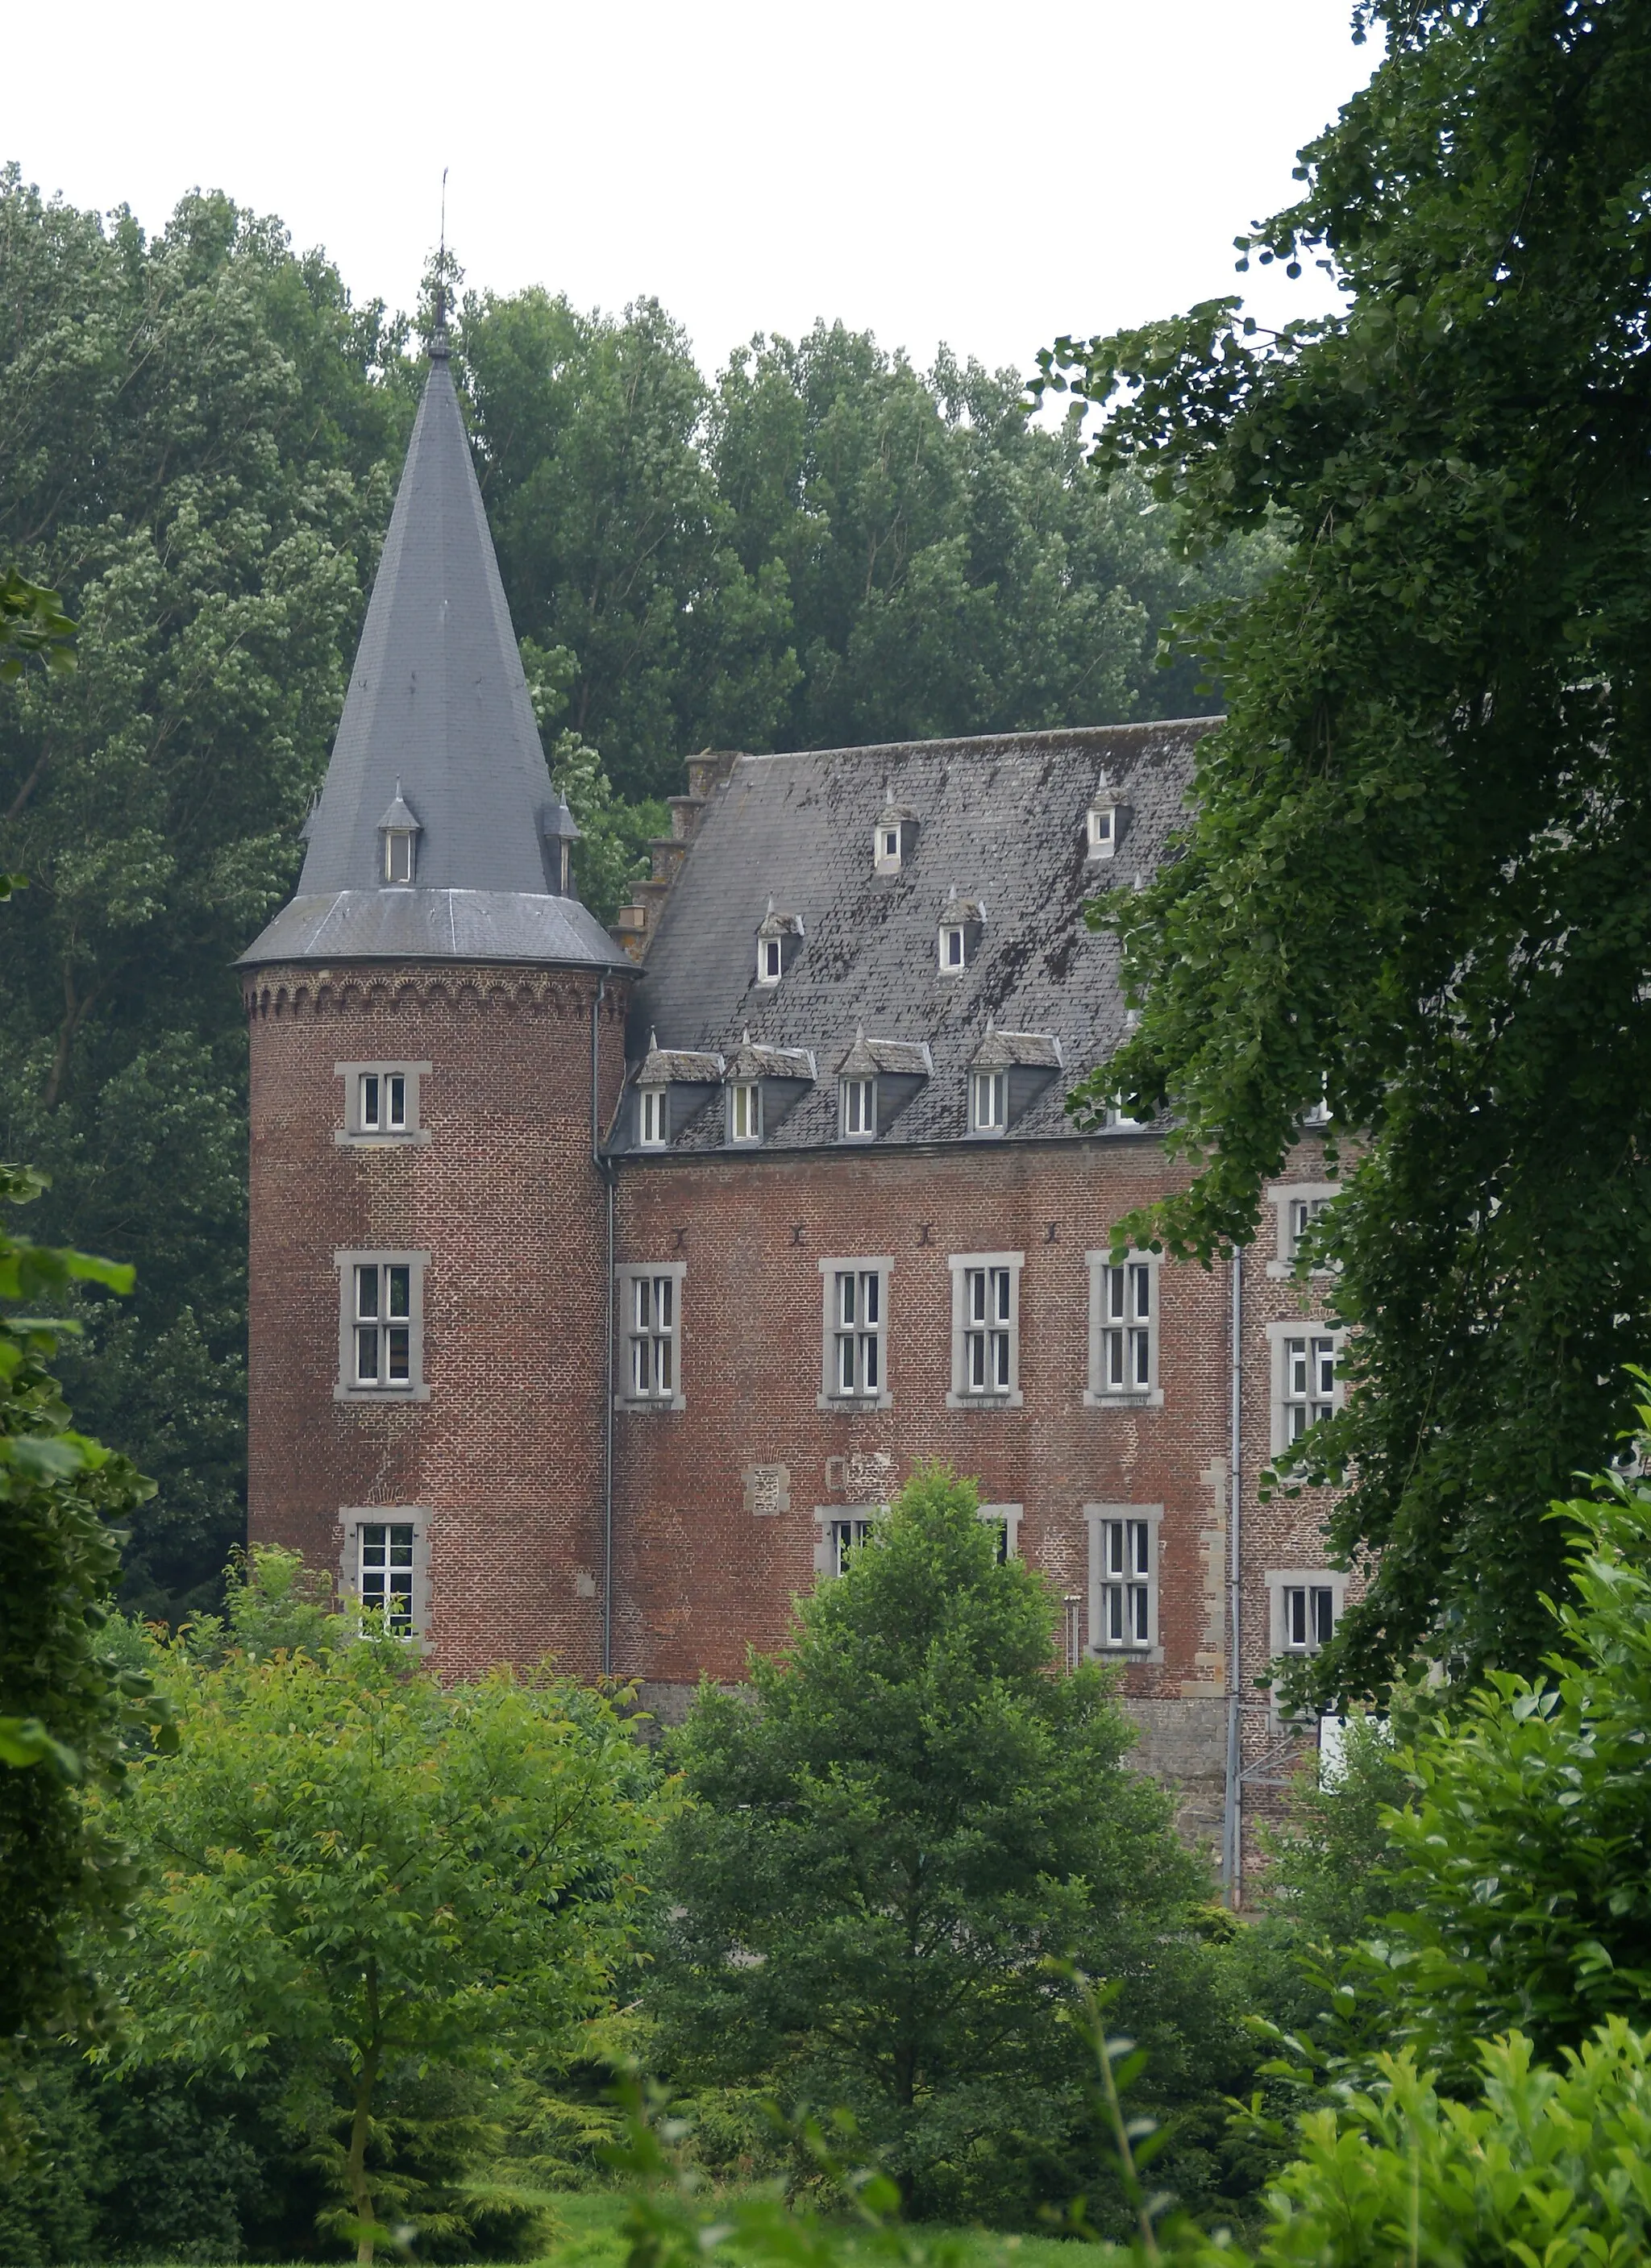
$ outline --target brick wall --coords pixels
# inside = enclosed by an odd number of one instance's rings
[[[444,965],[436,968],[262,968],[247,984],[251,1039],[249,1529],[252,1538],[297,1545],[315,1565],[339,1565],[343,1506],[428,1507],[432,1652],[442,1670],[461,1675],[502,1659],[530,1663],[548,1649],[581,1675],[599,1669],[606,1270],[604,1192],[590,1156],[592,976],[559,971]],[[340,1248],[426,1249],[424,1360],[427,1402],[365,1404],[337,1401]],[[345,1095],[335,1062],[428,1061],[420,1104],[429,1143],[390,1147],[340,1147]],[[605,1125],[622,1078],[624,982],[611,983],[600,1012],[600,1113]]]

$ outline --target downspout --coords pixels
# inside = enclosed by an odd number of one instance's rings
[[[606,977],[600,977],[593,1000],[591,1028],[591,1145],[593,1163],[604,1183],[606,1225],[606,1269],[604,1308],[606,1322],[603,1403],[603,1546],[601,1675],[611,1678],[613,1660],[614,1376],[615,1166],[602,1152],[601,1138],[599,1019],[607,991]]]
[[[1235,1248],[1232,1256],[1230,1308],[1229,1515],[1227,1677],[1227,1730],[1221,1874],[1230,1909],[1239,1911],[1242,1896],[1242,1733],[1241,1702],[1242,1462],[1242,1339],[1243,1298],[1242,1250]]]

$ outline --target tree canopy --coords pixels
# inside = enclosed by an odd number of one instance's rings
[[[1347,297],[1341,313],[1264,333],[1231,298],[1104,341],[1058,342],[1045,372],[1109,410],[1095,446],[1102,472],[1142,478],[1205,541],[1270,525],[1291,536],[1282,570],[1248,601],[1205,613],[1198,640],[1227,689],[1228,722],[1202,746],[1197,811],[1180,858],[1115,914],[1141,1027],[1085,1101],[1116,1088],[1133,1116],[1171,1118],[1197,1177],[1131,1232],[1205,1259],[1250,1237],[1264,1183],[1281,1169],[1303,1111],[1327,1095],[1342,1135],[1345,1193],[1317,1240],[1352,1338],[1346,1410],[1305,1439],[1292,1479],[1345,1483],[1327,1521],[1332,1546],[1371,1579],[1310,1673],[1320,1696],[1375,1691],[1418,1652],[1470,1675],[1487,1660],[1529,1668],[1547,1636],[1540,1594],[1566,1579],[1548,1501],[1610,1454],[1632,1396],[1624,1373],[1651,1325],[1651,908],[1640,848],[1651,813],[1651,726],[1646,680],[1651,385],[1645,328],[1651,264],[1651,21],[1612,0],[1398,0],[1358,11],[1386,32],[1387,53],[1368,85],[1301,158],[1301,201],[1239,243],[1248,262],[1321,262]]]
[[[929,2211],[1015,2212],[1085,2124],[1064,1999],[1048,1964],[1069,1955],[1120,1984],[1128,2027],[1151,2046],[1160,2100],[1212,2093],[1216,2069],[1242,2076],[1223,1983],[1198,1933],[1205,1869],[1173,1837],[1165,1793],[1123,1763],[1133,1734],[1099,1667],[1051,1676],[1058,1608],[1042,1578],[1017,1559],[999,1561],[997,1531],[978,1520],[974,1485],[933,1469],[914,1477],[843,1575],[800,1603],[794,1637],[784,1656],[751,1659],[748,1697],[703,1690],[673,1752],[690,1801],[666,1834],[656,1871],[660,1972],[650,1992],[668,2068],[684,2082],[759,2080],[785,2097],[850,2109],[908,2194]]]

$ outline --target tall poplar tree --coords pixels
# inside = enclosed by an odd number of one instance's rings
[[[1304,1110],[1326,1094],[1342,1130],[1346,1190],[1321,1240],[1353,1339],[1346,1410],[1307,1437],[1292,1480],[1346,1484],[1328,1520],[1331,1543],[1373,1579],[1314,1670],[1320,1696],[1375,1691],[1409,1655],[1526,1666],[1550,1641],[1541,1594],[1564,1588],[1563,1539],[1546,1514],[1573,1474],[1612,1454],[1632,1398],[1623,1366],[1651,1346],[1651,14],[1629,0],[1385,0],[1356,11],[1388,44],[1369,86],[1301,157],[1301,201],[1239,243],[1246,264],[1321,262],[1347,295],[1343,313],[1264,333],[1235,299],[1045,357],[1046,374],[1110,409],[1095,451],[1103,473],[1144,475],[1205,541],[1271,523],[1292,533],[1289,559],[1257,597],[1204,617],[1201,640],[1227,688],[1228,723],[1202,745],[1197,812],[1180,858],[1117,913],[1141,1027],[1084,1100],[1116,1090],[1136,1116],[1165,1116],[1199,1168],[1190,1187],[1131,1230],[1204,1259],[1245,1240]]]

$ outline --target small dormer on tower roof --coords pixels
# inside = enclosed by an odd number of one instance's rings
[[[543,816],[542,829],[545,843],[547,879],[553,895],[571,898],[575,894],[572,857],[572,844],[581,839],[581,834],[564,797],[560,797]]]
[[[400,777],[396,778],[394,796],[378,823],[381,846],[380,880],[387,886],[410,886],[416,880],[417,839],[423,831],[421,823],[404,797]]]

